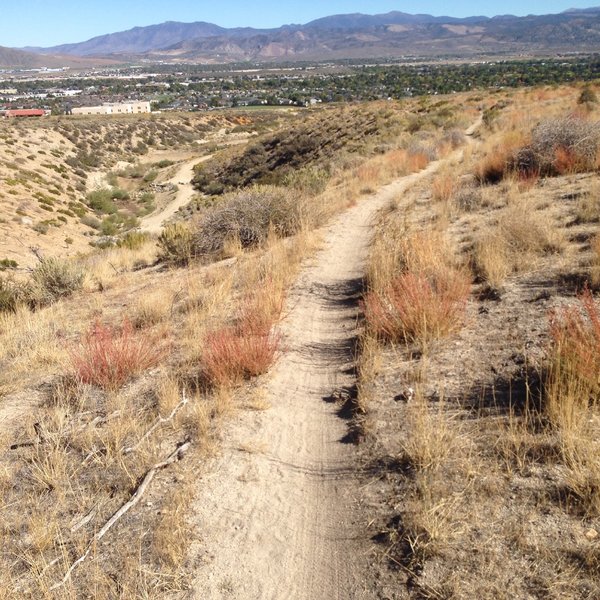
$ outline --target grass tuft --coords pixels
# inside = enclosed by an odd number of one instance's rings
[[[470,292],[470,279],[464,272],[448,271],[429,276],[412,272],[403,273],[394,278],[386,289],[379,292],[370,292],[365,296],[364,305],[365,317],[369,328],[380,338],[387,341],[404,341],[417,344],[423,351],[435,339],[446,336],[460,328],[463,323],[467,300]]]
[[[117,390],[133,377],[152,367],[156,366],[167,355],[167,347],[159,335],[152,335],[146,332],[134,332],[132,325],[129,321],[125,321],[119,331],[97,322],[84,337],[79,347],[72,349],[70,353],[71,362],[76,378],[84,383],[91,384],[106,390]]]

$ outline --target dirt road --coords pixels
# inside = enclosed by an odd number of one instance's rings
[[[142,219],[140,226],[140,230],[150,233],[160,233],[163,228],[163,223],[169,220],[181,208],[187,205],[198,192],[193,188],[191,181],[194,173],[194,166],[199,163],[204,162],[212,158],[212,154],[200,158],[196,157],[186,161],[179,167],[174,176],[165,182],[176,185],[178,189],[174,200],[163,209]]]
[[[195,584],[194,598],[204,600],[228,598],[238,600],[350,600],[376,597],[365,585],[363,575],[370,546],[357,497],[357,447],[345,442],[347,423],[340,417],[340,405],[330,400],[336,390],[350,388],[355,383],[352,371],[358,309],[357,303],[371,236],[373,219],[378,210],[417,181],[438,169],[442,163],[433,163],[423,172],[400,179],[338,217],[326,230],[324,247],[304,268],[288,299],[286,317],[281,325],[285,350],[266,383],[270,409],[250,417],[245,413],[227,434],[226,445],[210,477],[201,483],[201,495],[195,508],[204,556]]]

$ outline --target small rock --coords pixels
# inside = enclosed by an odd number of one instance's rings
[[[597,539],[599,535],[598,531],[592,528],[588,530],[585,535],[589,540],[593,540]]]
[[[410,402],[414,397],[414,390],[412,387],[408,387],[394,398],[397,401],[403,401]]]

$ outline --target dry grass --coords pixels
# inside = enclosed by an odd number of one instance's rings
[[[167,356],[167,346],[164,340],[164,334],[135,333],[130,322],[126,320],[119,331],[96,322],[81,342],[80,346],[70,352],[75,377],[84,383],[91,384],[107,390],[116,390],[133,377],[159,364]]]
[[[589,408],[595,407],[600,398],[600,382],[597,377],[600,372],[600,314],[590,290],[586,290],[580,297],[578,305],[565,307],[552,315],[550,331],[552,343],[544,406],[546,414],[551,423],[564,431],[572,431],[577,429],[583,420],[587,419]]]
[[[374,243],[368,274],[369,290],[364,299],[364,310],[367,327],[378,338],[392,342],[403,341],[417,346],[421,351],[425,351],[435,340],[458,330],[462,325],[467,299],[470,293],[470,275],[465,271],[457,267],[444,235],[436,230],[428,230],[407,234],[405,226],[391,225],[384,228]]]
[[[402,451],[417,471],[428,471],[437,470],[444,465],[450,456],[455,452],[459,437],[457,425],[451,422],[446,404],[442,401],[431,407],[422,394],[421,390],[417,389],[412,400],[408,404],[406,415],[407,419],[408,436],[402,445]]]
[[[474,269],[482,280],[490,287],[494,289],[500,288],[507,277],[513,273],[518,273],[533,268],[540,257],[549,254],[561,254],[566,247],[566,239],[564,233],[557,227],[549,216],[535,210],[533,206],[525,200],[521,200],[502,210],[496,222],[481,234],[474,247],[473,258]]]
[[[600,234],[594,237],[591,242],[592,257],[591,261],[590,270],[590,283],[595,290],[600,286]]]
[[[577,99],[578,90],[546,90],[541,94],[523,91],[497,100],[499,115],[491,131],[482,131],[482,148],[473,144],[473,154],[452,173],[469,187],[478,162],[489,178],[498,151],[499,185],[476,186],[476,200],[461,207],[444,180],[444,174],[400,198],[382,217],[384,232],[375,237],[368,280],[370,294],[401,274],[415,272],[430,275],[441,268],[460,270],[460,256],[474,264],[485,292],[486,286],[503,289],[501,294],[483,293],[470,299],[468,324],[450,341],[441,340],[425,356],[402,346],[383,347],[373,335],[367,341],[377,349],[377,368],[371,369],[365,356],[365,375],[358,388],[367,400],[367,439],[376,459],[400,458],[385,472],[391,481],[384,494],[387,509],[373,531],[383,539],[382,556],[389,557],[400,587],[408,579],[408,598],[573,598],[598,596],[597,518],[600,510],[600,481],[597,359],[597,299],[587,295],[573,303],[574,290],[599,262],[593,177],[576,175],[541,181],[514,176],[505,168],[521,147],[532,142],[520,132],[532,131],[538,120],[563,116]],[[434,218],[451,202],[453,219]],[[381,489],[366,497],[378,505]],[[551,324],[548,328],[547,312],[555,307]],[[389,310],[391,302],[385,297],[381,310]]]
[[[501,133],[499,140],[491,139],[482,150],[483,156],[476,164],[474,170],[475,176],[480,183],[485,184],[494,184],[499,182],[507,175],[510,170],[510,164],[513,157],[519,149],[527,143],[527,138],[522,131],[513,130],[513,131]]]
[[[55,374],[61,371],[67,359],[67,355],[64,343],[65,331],[63,324],[68,322],[67,310],[59,303],[34,313],[22,306],[17,309],[15,313],[0,313],[0,361],[4,366],[0,375],[0,389],[3,389],[5,394],[22,389],[39,380],[40,377]],[[77,330],[77,326],[73,325],[73,329]]]
[[[596,179],[589,187],[578,199],[575,210],[575,217],[579,223],[598,223],[600,220],[600,183]]]
[[[161,290],[152,292],[139,298],[132,309],[130,317],[131,322],[136,329],[141,329],[150,327],[166,321],[172,313],[176,299],[170,290]]]
[[[432,184],[432,196],[435,201],[444,202],[450,202],[457,190],[457,181],[456,176],[449,172],[443,172],[436,176]]]
[[[122,281],[123,274],[151,264],[156,260],[158,252],[155,241],[147,241],[139,247],[132,250],[127,248],[111,248],[95,252],[83,258],[82,263],[82,268],[85,274],[84,289],[91,291],[103,291],[109,289]]]
[[[266,207],[260,215],[244,215],[260,220],[260,244],[224,248],[235,260],[210,266],[191,264],[185,269],[160,270],[146,268],[156,261],[158,247],[151,239],[138,247],[96,251],[76,262],[86,274],[83,292],[75,299],[61,298],[53,305],[33,312],[22,305],[0,316],[0,394],[10,396],[8,405],[0,405],[3,428],[11,428],[2,445],[18,444],[0,456],[0,597],[162,598],[183,591],[189,583],[189,540],[192,536],[187,519],[199,468],[206,453],[213,451],[220,420],[229,415],[248,388],[230,390],[235,383],[264,371],[274,358],[279,336],[271,330],[281,313],[285,293],[305,256],[316,247],[316,237],[309,230],[345,204],[337,202],[296,202],[297,196],[287,192],[288,204]],[[48,590],[62,578],[71,563],[82,554],[101,526],[130,496],[149,469],[185,440],[193,442],[187,458],[157,475],[141,503],[124,517],[56,593]],[[199,367],[210,332],[233,333],[233,361],[244,355],[240,371],[227,376],[227,388],[206,390]],[[88,332],[89,323],[101,318],[103,323],[124,323],[121,328],[98,324]],[[264,411],[269,404],[258,398],[247,407]],[[26,389],[32,393],[22,397],[14,393]],[[256,354],[261,347],[267,349],[266,356]],[[214,372],[224,365],[217,359]],[[179,332],[171,339],[165,332]],[[184,392],[189,402],[181,405]]]

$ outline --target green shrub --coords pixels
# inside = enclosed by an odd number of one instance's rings
[[[13,269],[17,268],[18,264],[15,260],[5,258],[0,260],[0,271],[4,271],[8,269]]]
[[[86,198],[86,204],[95,211],[102,214],[114,214],[117,210],[117,208],[113,201],[112,193],[110,189],[104,188],[89,193]]]
[[[31,296],[30,300],[34,305],[41,306],[52,303],[60,298],[68,296],[82,287],[84,275],[83,271],[78,266],[71,262],[52,257],[42,259],[32,273],[31,279],[32,283]]]
[[[101,221],[95,217],[91,215],[84,215],[80,220],[81,223],[93,229],[98,230],[101,228]]]
[[[169,160],[165,159],[160,161],[153,164],[154,167],[161,169],[168,167],[173,165],[176,162]]]
[[[578,99],[578,104],[595,104],[599,101],[596,93],[592,87],[589,84],[584,86]]]
[[[124,200],[129,199],[129,194],[127,191],[120,188],[113,188],[110,193],[111,195],[111,199],[118,200]]]
[[[132,231],[127,233],[124,237],[117,242],[117,246],[126,248],[130,250],[136,250],[140,248],[149,241],[151,237],[148,233],[139,231]]]
[[[159,173],[155,170],[153,169],[144,175],[143,180],[146,183],[150,183],[154,181],[157,177]]]
[[[158,239],[158,244],[161,251],[159,258],[163,261],[171,264],[180,265],[184,265],[189,263],[193,256],[193,234],[190,228],[186,224],[180,223],[173,223],[164,228]]]
[[[46,221],[42,221],[37,223],[33,226],[33,230],[43,235],[47,234],[49,230],[49,225]]]
[[[289,187],[310,195],[318,195],[324,191],[329,180],[330,175],[326,170],[318,167],[307,167],[302,169],[293,171],[289,173],[284,177],[282,182],[285,187]]]

